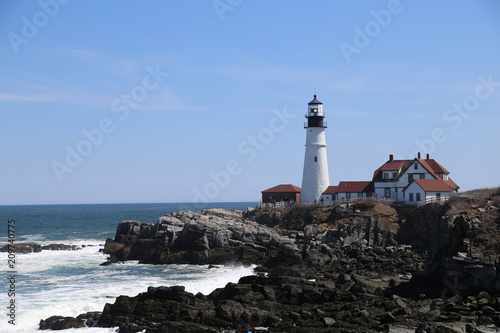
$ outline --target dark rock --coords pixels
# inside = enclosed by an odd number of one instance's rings
[[[381,319],[380,317],[380,322],[383,324],[388,323],[392,323],[396,321],[396,318],[390,313],[386,313]]]
[[[44,330],[61,330],[73,328],[94,327],[98,321],[101,314],[101,312],[88,312],[88,313],[80,315],[75,318],[73,317],[53,316],[39,322],[39,329]]]
[[[395,208],[389,208],[386,222],[383,216],[366,211],[367,206],[346,204],[331,209],[322,207],[294,207],[291,211],[241,212],[226,210],[203,210],[197,213],[182,211],[163,216],[155,224],[126,221],[119,224],[115,238],[106,242],[105,250],[111,261],[136,260],[146,263],[181,263],[214,265],[234,262],[259,265],[258,275],[242,277],[238,283],[230,283],[208,295],[187,293],[183,287],[158,287],[133,297],[119,296],[114,303],[105,306],[99,325],[103,327],[120,326],[120,332],[218,332],[222,330],[238,332],[256,331],[255,327],[267,327],[269,332],[390,332],[394,326],[416,327],[416,332],[456,332],[445,326],[453,322],[474,322],[485,325],[500,324],[500,313],[498,268],[495,258],[457,254],[464,244],[462,237],[473,235],[476,222],[473,217],[450,217],[441,204],[430,205],[398,211],[405,219],[395,224]],[[396,242],[407,242],[413,246],[399,246]],[[485,288],[498,284],[498,290]],[[293,230],[279,229],[286,224]],[[261,219],[260,224],[250,218]],[[461,283],[467,287],[461,290]]]
[[[4,252],[15,251],[15,253],[20,254],[35,253],[43,251],[41,245],[35,244],[15,243],[17,244],[8,244],[4,246],[0,249],[0,252]]]
[[[77,245],[55,244],[51,244],[42,246],[38,244],[18,243],[13,245],[9,244],[5,245],[0,250],[0,252],[6,252],[14,250],[18,254],[37,253],[43,250],[61,250],[65,251],[70,250],[78,250],[82,249]]]
[[[42,246],[42,249],[45,250],[64,251],[74,250],[78,250],[82,249],[80,247],[76,245],[58,244],[50,244],[48,245]]]
[[[236,261],[246,263],[265,264],[277,257],[284,258],[292,264],[301,263],[302,259],[300,250],[294,243],[294,239],[281,235],[273,229],[268,228],[250,220],[244,220],[241,213],[236,211],[219,209],[208,209],[196,213],[185,211],[177,212],[161,217],[156,224],[144,223],[133,221],[123,221],[118,225],[115,240],[107,240],[104,252],[119,261],[128,260],[138,260],[144,263],[165,264],[180,263],[199,264],[224,264]]]

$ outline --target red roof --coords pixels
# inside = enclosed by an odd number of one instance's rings
[[[430,167],[435,173],[445,173],[449,174],[449,171],[442,166],[436,161],[434,159],[430,159],[428,160],[424,160]]]
[[[353,193],[358,192],[356,193],[363,192],[374,192],[374,183],[370,181],[341,181],[337,187],[337,192],[335,193]]]
[[[450,186],[449,182],[445,181],[441,179],[416,179],[414,180],[424,191],[429,192],[450,192],[453,190]]]
[[[395,160],[385,163],[380,169],[380,170],[385,171],[399,171],[404,168],[409,164],[410,160]]]
[[[301,188],[291,184],[282,184],[275,186],[266,190],[262,191],[262,193],[268,193],[272,192],[273,193],[292,193],[294,192],[299,193],[301,192]]]
[[[384,180],[382,171],[398,171],[403,174],[416,160],[430,173],[437,179],[438,178],[438,174],[442,173],[449,174],[449,171],[442,166],[436,161],[433,159],[422,159],[417,158],[410,160],[390,160],[385,163],[374,172],[372,180],[375,181],[379,181]],[[454,185],[458,188],[458,186]]]
[[[454,181],[449,178],[447,181],[445,181],[448,185],[451,188],[455,190],[459,188],[459,187]]]
[[[328,188],[322,193],[325,194],[333,194],[338,193],[338,186],[328,186]]]

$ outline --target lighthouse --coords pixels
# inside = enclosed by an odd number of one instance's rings
[[[306,139],[304,165],[302,182],[301,197],[300,201],[304,203],[311,203],[319,201],[322,193],[326,190],[329,185],[329,180],[325,131],[327,125],[324,119],[323,103],[318,100],[315,94],[314,99],[308,103],[308,110],[306,115],[307,121],[304,126],[306,130]]]

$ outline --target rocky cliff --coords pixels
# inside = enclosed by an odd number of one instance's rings
[[[182,211],[163,216],[154,224],[126,221],[119,223],[114,240],[106,241],[105,250],[111,261],[136,260],[146,263],[224,264],[233,262],[258,264],[261,274],[241,279],[238,284],[230,284],[207,295],[186,293],[182,287],[154,288],[134,297],[121,296],[112,304],[107,304],[97,324],[104,327],[120,326],[120,332],[258,332],[333,332],[486,332],[500,326],[500,286],[498,261],[500,236],[500,201],[493,195],[478,201],[460,198],[447,204],[433,204],[415,208],[392,206],[374,201],[361,202],[330,207],[294,207],[290,209],[235,211],[217,209],[203,210],[197,213]]]
[[[107,239],[103,253],[109,254],[113,261],[138,260],[143,263],[164,264],[179,264],[183,263],[194,264],[226,264],[234,262],[246,264],[265,264],[277,257],[286,257],[290,264],[295,264],[294,259],[300,259],[301,255],[295,241],[297,236],[292,232],[274,230],[242,217],[242,212],[220,209],[210,209],[197,212],[182,211],[163,216],[154,224],[126,221],[122,222],[118,225],[115,240]]]
[[[163,216],[154,224],[126,221],[119,223],[114,240],[107,239],[103,253],[110,255],[110,261],[138,260],[143,263],[164,264],[225,264],[234,262],[246,264],[257,264],[269,267],[280,265],[292,265],[325,264],[335,257],[335,249],[352,245],[356,247],[376,246],[380,247],[397,246],[394,236],[397,224],[389,222],[380,215],[375,216],[356,212],[348,205],[342,205],[329,212],[329,216],[340,216],[341,222],[337,219],[334,224],[329,224],[319,218],[312,224],[304,223],[300,231],[276,226],[271,228],[258,222],[266,213],[261,211],[256,219],[255,213],[216,209],[202,210],[198,212],[182,211]],[[307,207],[292,210],[292,215],[303,214],[300,210],[310,211]],[[299,215],[294,220],[302,221],[303,217]],[[268,212],[272,215],[276,216],[275,212]]]

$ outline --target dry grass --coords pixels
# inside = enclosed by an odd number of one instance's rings
[[[467,197],[458,196],[450,198],[446,204],[447,208],[448,206],[447,214],[452,215],[461,214],[459,213],[465,212],[473,208],[472,207],[471,199]]]

